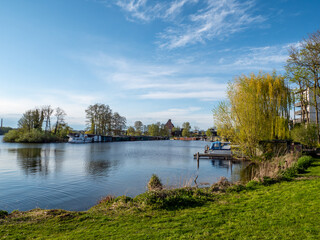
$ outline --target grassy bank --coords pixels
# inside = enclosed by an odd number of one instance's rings
[[[290,181],[282,181],[268,186],[260,184],[250,184],[245,187],[233,187],[226,190],[217,191],[217,186],[206,189],[185,189],[150,192],[140,195],[133,199],[125,197],[120,197],[114,200],[110,197],[105,199],[99,204],[84,212],[72,212],[60,210],[43,210],[37,209],[26,212],[15,212],[0,220],[0,234],[1,238],[24,239],[32,238],[53,239],[102,239],[160,239],[164,238],[175,239],[179,238],[192,239],[215,239],[219,238],[232,239],[318,239],[320,235],[320,179],[316,175],[320,175],[320,162],[316,161],[305,173],[299,175],[297,179]]]

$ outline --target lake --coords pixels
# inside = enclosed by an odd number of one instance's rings
[[[5,143],[1,141],[4,136],[0,136],[0,209],[11,212],[16,209],[23,211],[38,207],[46,209],[59,208],[69,210],[87,210],[98,202],[103,196],[110,195],[118,196],[125,195],[133,197],[146,191],[147,183],[153,173],[158,175],[164,184],[169,186],[180,187],[193,182],[194,178],[198,176],[197,183],[215,183],[222,175],[233,181],[238,181],[243,163],[232,164],[228,161],[220,160],[200,160],[199,170],[197,166],[197,161],[193,159],[193,154],[197,152],[203,152],[204,148],[208,143],[201,141],[155,141],[121,142],[82,144],[56,143],[50,144],[27,144]]]

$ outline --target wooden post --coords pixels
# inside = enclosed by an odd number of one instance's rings
[[[197,167],[199,170],[199,152],[197,152]]]

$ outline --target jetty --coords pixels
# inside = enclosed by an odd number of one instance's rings
[[[209,159],[219,159],[232,160],[233,158],[231,153],[202,153],[196,152],[198,153],[194,154],[194,158],[198,160],[198,159],[202,158]]]

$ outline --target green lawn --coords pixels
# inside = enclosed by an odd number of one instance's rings
[[[102,203],[85,212],[71,212],[60,210],[43,210],[37,209],[27,212],[15,212],[4,219],[0,220],[0,238],[9,239],[141,239],[268,239],[320,239],[320,178],[311,178],[310,175],[320,175],[320,162],[318,161],[304,174],[308,178],[274,184],[270,186],[259,185],[256,190],[246,190],[239,193],[235,192],[229,193],[214,193],[207,197],[205,201],[200,201],[192,207],[175,210],[156,209],[142,204],[138,201],[119,201],[115,203]]]
[[[311,167],[308,168],[305,174],[302,175],[307,176],[320,176],[320,159],[317,159],[316,161],[312,163]]]

